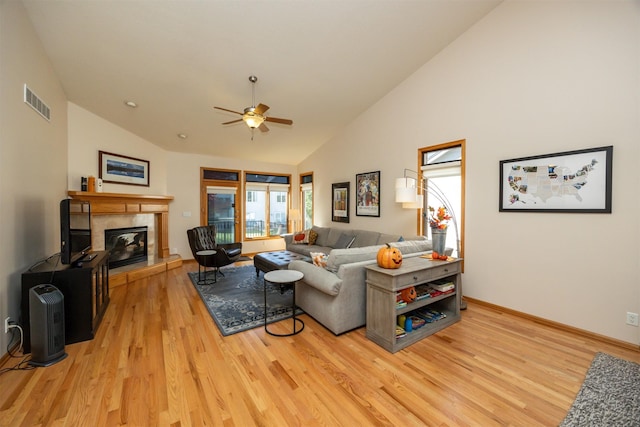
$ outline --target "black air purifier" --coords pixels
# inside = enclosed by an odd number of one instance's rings
[[[54,285],[44,284],[31,288],[29,292],[29,310],[30,328],[31,360],[29,364],[35,366],[49,366],[62,360],[67,356],[65,352],[64,296]]]

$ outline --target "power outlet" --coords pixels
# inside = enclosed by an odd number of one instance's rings
[[[9,327],[10,316],[5,319],[4,326],[4,330],[5,334],[8,333]]]
[[[627,312],[626,317],[626,323],[629,325],[635,326],[639,326],[639,316],[637,313]]]

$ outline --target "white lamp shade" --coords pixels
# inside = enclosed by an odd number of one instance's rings
[[[416,198],[414,202],[404,202],[402,203],[402,207],[406,209],[418,209],[423,208],[424,200],[424,196],[420,194],[419,194],[415,196]]]
[[[416,199],[416,193],[415,188],[407,188],[401,187],[403,188],[396,188],[396,192],[395,201],[398,203],[415,203]]]
[[[416,184],[416,180],[412,178],[405,177],[403,178],[397,178],[395,184],[395,188],[415,188]]]

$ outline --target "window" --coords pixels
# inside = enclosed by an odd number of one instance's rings
[[[312,227],[313,223],[313,175],[314,174],[310,173],[300,175],[300,197],[302,209],[302,213],[303,229],[308,229]]]
[[[250,239],[278,236],[287,232],[288,209],[289,207],[290,175],[278,175],[247,173],[245,177],[245,238]]]
[[[200,225],[215,225],[218,243],[231,243],[239,241],[240,233],[241,204],[236,202],[241,198],[240,185],[240,172],[232,170],[211,169],[201,168],[201,180],[200,184],[201,192],[201,214]]]
[[[436,209],[441,206],[445,206],[453,218],[447,234],[446,246],[454,248],[453,257],[463,257],[464,239],[464,162],[465,140],[461,140],[420,149],[421,167],[421,175],[426,189],[424,207],[420,227],[421,232],[425,235],[430,232],[427,218],[429,205]]]

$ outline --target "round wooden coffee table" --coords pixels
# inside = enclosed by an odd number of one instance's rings
[[[295,299],[295,283],[303,278],[304,274],[301,272],[293,270],[274,270],[264,274],[264,290],[265,322],[264,327],[266,332],[271,335],[282,337],[291,336],[300,333],[304,328],[304,322],[296,317],[296,311],[297,309]],[[293,323],[293,332],[286,334],[278,334],[269,331],[267,325],[267,283],[278,284],[282,286],[291,284],[293,287],[292,315]],[[302,325],[300,329],[296,330],[296,322],[298,322]]]

